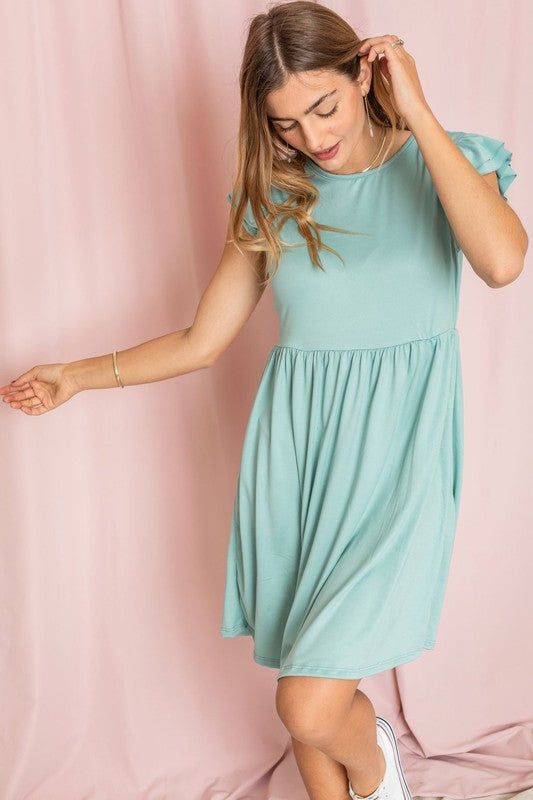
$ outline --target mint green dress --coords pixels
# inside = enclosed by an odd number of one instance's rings
[[[252,636],[254,661],[278,670],[277,677],[300,675],[356,679],[400,665],[435,647],[457,522],[463,467],[463,403],[457,314],[463,257],[413,134],[381,168],[353,174],[329,174],[308,158],[305,169],[321,194],[312,216],[320,222],[364,233],[358,236],[323,231],[323,240],[343,256],[345,265],[331,252],[321,250],[324,272],[312,264],[305,246],[286,249],[272,284],[280,332],[264,366],[245,432],[229,538],[221,636]],[[503,142],[477,133],[446,132],[482,175],[496,170],[501,196],[516,177]],[[282,237],[291,243],[304,241],[292,220],[283,227]],[[245,224],[251,232],[257,231],[249,204]],[[273,187],[272,196],[280,200],[287,196]]]

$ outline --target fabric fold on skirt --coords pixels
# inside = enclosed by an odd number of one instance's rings
[[[255,662],[279,669],[277,678],[293,674],[351,678],[359,678],[406,662],[434,647],[453,548],[462,479],[463,406],[458,331],[454,327],[435,336],[381,348],[312,350],[275,345],[267,358],[246,429],[231,524],[221,636],[253,635]]]

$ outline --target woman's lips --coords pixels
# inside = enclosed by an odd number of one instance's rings
[[[338,143],[328,150],[321,152],[314,153],[312,154],[321,160],[327,160],[332,158],[336,156],[340,143],[339,141]]]

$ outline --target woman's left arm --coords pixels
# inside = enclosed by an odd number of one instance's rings
[[[359,56],[369,64],[382,55],[380,67],[388,83],[392,101],[399,114],[405,119],[418,144],[457,242],[474,270],[491,288],[501,287],[515,280],[522,271],[528,244],[528,236],[519,218],[500,194],[495,172],[482,176],[453,141],[432,112],[424,95],[413,56],[405,49],[403,41],[391,34],[365,39],[359,49]]]
[[[442,205],[460,247],[476,274],[492,288],[499,288],[515,280],[523,269],[525,255],[528,247],[528,236],[518,216],[501,195],[495,171],[482,176],[447,134],[430,109],[420,111],[415,120],[411,118],[409,126],[416,139]]]

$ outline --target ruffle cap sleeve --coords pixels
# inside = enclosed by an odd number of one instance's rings
[[[480,134],[461,132],[451,132],[450,134],[455,143],[481,175],[496,171],[501,196],[507,202],[506,191],[517,175],[511,165],[512,152],[506,149],[503,141]]]
[[[244,217],[243,218],[243,224],[247,231],[254,237],[258,235],[258,228],[255,219],[251,209],[250,201],[248,201]],[[232,191],[230,191],[227,198],[229,203],[232,204]]]

